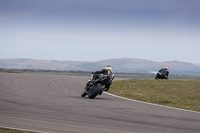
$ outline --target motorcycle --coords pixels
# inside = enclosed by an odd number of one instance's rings
[[[92,74],[91,79],[92,80],[90,80],[86,83],[86,87],[85,88],[83,92],[82,90],[81,96],[84,97],[85,97],[87,94],[90,99],[94,99],[97,95],[101,95],[103,91],[103,87],[109,80],[109,76],[107,76],[100,74]]]
[[[168,79],[168,77],[160,72],[157,72],[157,74],[155,78],[156,79]]]

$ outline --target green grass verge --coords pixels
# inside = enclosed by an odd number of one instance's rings
[[[126,80],[114,81],[109,91],[109,93],[111,93],[120,96],[136,100],[152,103],[168,106],[173,107],[185,109],[189,110],[200,111],[200,81],[198,80],[163,80],[143,79],[128,79],[130,80]]]
[[[2,71],[0,70],[1,73],[20,73],[20,72],[8,71]]]
[[[34,133],[32,132],[22,131],[11,129],[4,128],[0,128],[0,133]]]

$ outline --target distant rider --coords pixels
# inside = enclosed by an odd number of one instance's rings
[[[109,80],[108,81],[105,85],[105,88],[103,88],[103,91],[108,91],[112,83],[112,81],[114,78],[114,74],[112,70],[112,67],[109,65],[108,65],[105,67],[106,68],[99,71],[95,71],[91,73],[95,75],[93,77],[94,79],[98,78],[98,74],[103,74],[104,76],[108,76]]]
[[[165,66],[165,67],[159,70],[155,79],[168,79],[169,71],[167,66]]]

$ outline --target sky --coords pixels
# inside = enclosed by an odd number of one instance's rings
[[[162,62],[167,61],[179,61],[200,64],[200,5],[200,0],[0,0],[0,59],[11,58],[26,58],[46,60],[75,61],[96,61],[120,58],[136,58]]]

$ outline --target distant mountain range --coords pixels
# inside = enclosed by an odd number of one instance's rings
[[[112,66],[113,67],[113,71],[119,73],[146,73],[155,72],[159,70],[165,66],[168,66],[170,74],[174,74],[193,75],[200,75],[200,65],[192,64],[192,63],[176,61],[158,62],[153,61],[149,60],[130,58],[125,58],[111,59],[92,62],[93,61],[67,61],[47,60],[37,60],[31,59],[18,58],[14,59],[0,59],[0,68],[7,69],[36,69],[53,70],[64,71],[62,70],[69,71],[92,71],[99,70],[103,68],[108,64]]]

